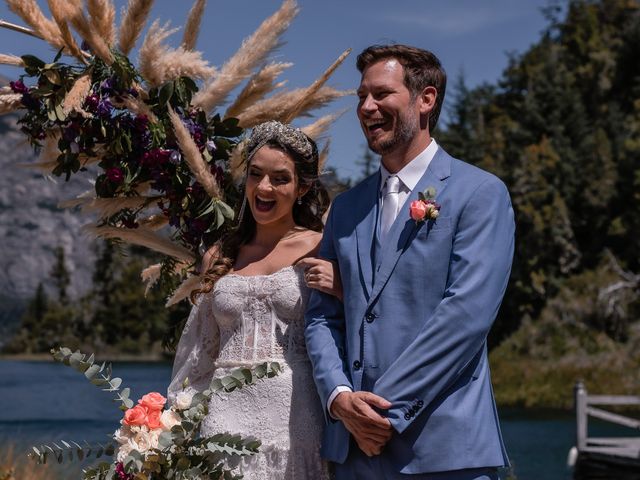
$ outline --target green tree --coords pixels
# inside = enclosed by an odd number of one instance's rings
[[[58,246],[55,250],[55,259],[54,264],[50,273],[50,276],[54,284],[58,297],[58,301],[62,304],[67,304],[69,299],[67,290],[70,284],[70,276],[66,264],[65,252],[62,246]]]

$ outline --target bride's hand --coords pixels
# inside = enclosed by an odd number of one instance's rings
[[[307,286],[328,294],[335,296],[342,301],[343,299],[343,290],[341,282],[339,269],[337,263],[325,259],[314,257],[307,257],[300,260],[296,265],[304,267],[305,273],[304,275]]]

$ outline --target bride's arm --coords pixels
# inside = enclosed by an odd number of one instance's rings
[[[177,348],[173,366],[172,379],[168,389],[168,398],[172,404],[177,394],[183,390],[184,381],[188,379],[188,390],[202,391],[209,387],[215,368],[215,361],[218,356],[220,339],[219,329],[214,317],[211,305],[211,294],[201,294],[197,302],[192,308],[189,318],[185,326]]]

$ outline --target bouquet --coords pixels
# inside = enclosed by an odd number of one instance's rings
[[[261,379],[272,377],[280,373],[280,365],[276,362],[266,362],[250,369],[240,367],[227,376],[214,379],[206,391],[196,392],[188,387],[188,380],[177,397],[174,404],[167,409],[166,398],[157,392],[150,392],[141,397],[136,404],[130,399],[130,388],[121,388],[122,380],[112,376],[112,365],[96,365],[93,354],[87,358],[84,354],[63,347],[52,351],[54,359],[67,365],[84,374],[89,381],[103,390],[112,393],[124,412],[120,427],[113,434],[114,443],[94,445],[63,441],[47,445],[33,446],[30,455],[40,463],[45,463],[52,455],[60,464],[67,458],[81,460],[92,455],[97,458],[106,455],[115,457],[114,462],[102,462],[95,467],[84,470],[83,480],[176,480],[199,479],[203,480],[242,478],[234,475],[232,470],[226,467],[225,459],[255,454],[261,445],[258,440],[225,433],[203,438],[198,434],[200,424],[208,412],[208,401],[214,393],[229,392],[255,383]]]

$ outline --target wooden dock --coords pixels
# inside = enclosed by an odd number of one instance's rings
[[[640,480],[640,436],[616,437],[597,437],[589,436],[588,429],[589,416],[595,418],[636,430],[640,430],[640,420],[603,409],[602,406],[634,406],[640,408],[640,396],[589,395],[583,383],[579,381],[574,387],[576,419],[576,446],[571,449],[568,461],[569,466],[574,467],[574,479],[579,480],[601,479],[622,480]]]

